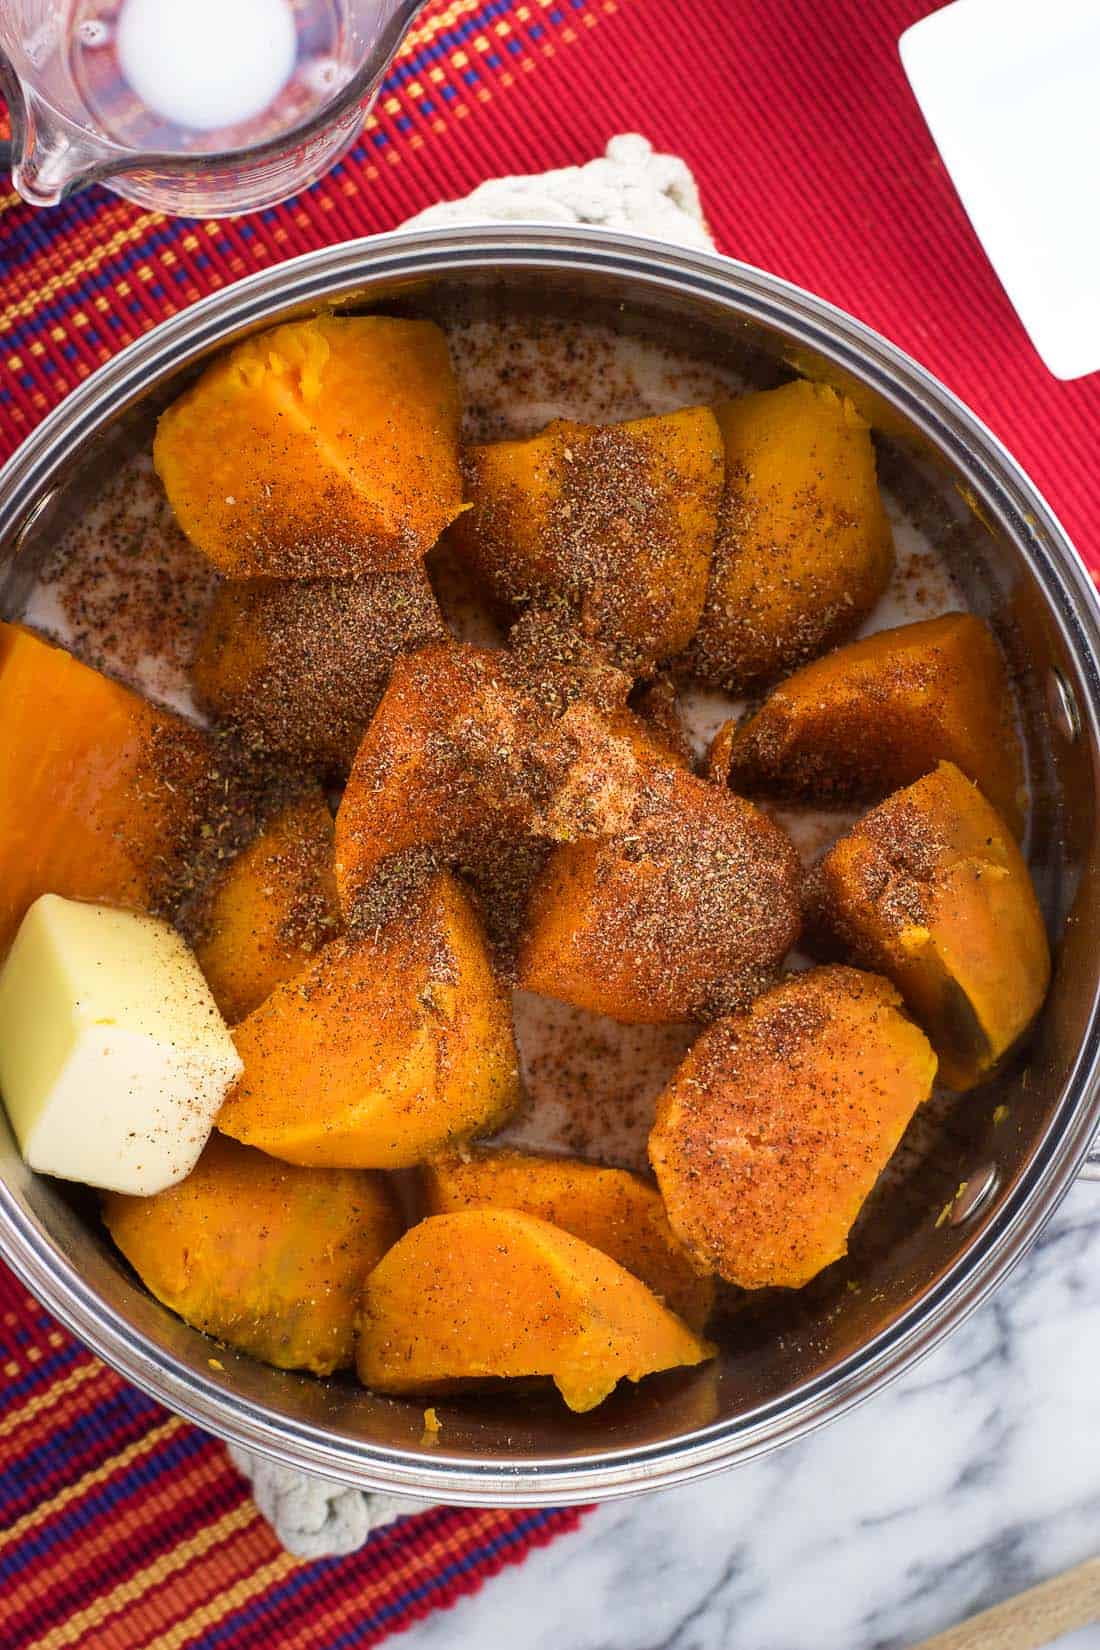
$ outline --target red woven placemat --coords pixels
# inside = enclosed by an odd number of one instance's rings
[[[416,210],[507,170],[531,171],[590,159],[615,131],[638,130],[692,164],[721,249],[806,285],[876,326],[938,374],[989,422],[1039,482],[1093,568],[1100,560],[1099,378],[1059,385],[1039,363],[971,232],[904,82],[895,47],[900,30],[932,7],[929,0],[588,0],[453,0],[432,7],[405,48],[361,143],[325,182],[299,199],[237,223],[169,221],[91,190],[54,211],[33,213],[10,196],[0,198],[0,456],[4,456],[75,383],[155,321],[244,274],[320,244],[392,227]],[[439,1512],[404,1521],[353,1558],[304,1565],[281,1553],[220,1448],[125,1385],[75,1344],[5,1275],[0,1275],[0,1352],[5,1398],[0,1424],[0,1638],[5,1650],[87,1645],[99,1650],[240,1650],[260,1643],[323,1650],[374,1643],[577,1521],[575,1513]]]

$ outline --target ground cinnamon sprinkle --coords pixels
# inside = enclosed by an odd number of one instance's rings
[[[318,949],[340,931],[341,923],[338,911],[326,893],[325,882],[331,871],[331,851],[320,841],[303,838],[293,849],[272,859],[273,867],[292,892],[279,925],[277,937],[279,945],[289,950],[310,953]]]
[[[782,830],[746,802],[674,768],[650,762],[636,770],[630,814],[625,826],[594,844],[552,860],[533,895],[531,941],[524,953],[524,977],[532,987],[550,990],[555,973],[566,995],[613,1013],[639,1010],[675,1019],[707,1019],[752,1000],[770,981],[799,932],[801,870],[795,851]],[[558,914],[582,886],[586,890],[568,937],[559,933]]]
[[[199,695],[210,713],[240,730],[253,747],[287,755],[326,774],[346,774],[397,657],[446,633],[427,578],[419,567],[407,573],[381,574],[362,580],[252,580],[223,584],[207,614],[193,670]]]
[[[419,823],[422,857],[460,872],[477,889],[505,967],[522,923],[526,891],[553,841],[617,828],[630,817],[636,794],[637,758],[630,737],[606,720],[588,699],[589,689],[606,703],[625,700],[630,681],[582,653],[571,654],[571,662],[540,633],[539,646],[523,646],[519,655],[460,646],[427,648],[410,658],[395,676],[352,775],[344,830],[351,846],[362,835],[371,860],[401,806]],[[391,897],[369,887],[361,892],[373,911]],[[405,835],[399,820],[394,834]]]
[[[928,1091],[917,1047],[906,1041],[896,993],[881,978],[844,967],[827,967],[793,977],[759,999],[747,1013],[719,1021],[699,1038],[661,1104],[652,1144],[654,1164],[675,1225],[696,1256],[744,1287],[803,1282],[843,1251],[853,1203],[858,1209],[889,1155],[889,1127],[900,1129]]]
[[[66,643],[77,656],[95,668],[140,681],[156,697],[178,685],[189,667],[199,622],[221,580],[207,559],[191,546],[175,521],[149,455],[132,457],[108,478],[94,505],[64,533],[38,576],[42,592],[56,603],[64,623]]]
[[[513,1001],[527,1103],[502,1137],[515,1145],[569,1152],[643,1171],[648,1170],[646,1143],[658,1094],[672,1075],[697,1032],[680,1025],[624,1026],[560,1002],[519,992]]]
[[[816,934],[827,944],[830,936],[860,953],[865,949],[861,936],[851,931],[846,912],[854,905],[874,915],[876,925],[893,934],[913,925],[924,926],[930,922],[932,885],[947,842],[932,816],[911,802],[902,791],[865,815],[850,833],[865,851],[846,857],[840,885],[835,854],[827,853],[807,878],[805,903]]]
[[[152,793],[177,798],[172,830],[167,834],[162,855],[162,873],[155,896],[155,908],[173,919],[192,945],[202,937],[208,914],[206,899],[213,881],[268,822],[312,785],[295,769],[257,759],[256,753],[224,731],[203,732],[175,719],[151,741],[148,774]]]
[[[532,495],[511,485],[484,496],[478,484],[476,454],[466,461],[467,491],[476,499],[478,552],[496,597],[515,608],[556,606],[587,638],[598,638],[612,659],[630,669],[660,657],[669,617],[676,605],[674,582],[659,575],[659,565],[681,539],[677,502],[689,487],[695,495],[699,487],[667,467],[656,475],[653,451],[642,436],[622,425],[588,427],[566,423],[544,461],[540,484],[552,501],[538,530],[537,558],[516,559],[512,546],[531,535]]]
[[[819,486],[809,485],[783,501],[794,525],[789,537],[772,541],[767,575],[772,603],[778,590],[787,597],[780,619],[783,637],[783,674],[841,641],[854,630],[875,598],[872,590],[860,591],[858,603],[850,592],[839,593],[830,545],[833,536],[857,525],[856,518],[825,495]],[[775,608],[754,610],[740,595],[734,602],[723,592],[722,569],[734,565],[744,546],[760,538],[759,520],[767,514],[767,497],[757,496],[752,474],[740,465],[727,470],[727,481],[719,510],[713,569],[702,622],[685,655],[686,666],[705,681],[744,690],[776,676]],[[757,623],[759,610],[766,622]]]

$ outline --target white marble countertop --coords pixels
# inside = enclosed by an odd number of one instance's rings
[[[898,1650],[1100,1550],[1100,1184],[1076,1185],[1044,1234],[1002,1289],[947,1342],[888,1390],[817,1434],[768,1458],[691,1486],[599,1508],[574,1532],[487,1583],[478,1595],[432,1617],[401,1637],[402,1650]],[[1061,1642],[1074,1650],[1100,1650],[1099,1624]]]

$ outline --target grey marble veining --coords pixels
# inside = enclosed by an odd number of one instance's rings
[[[401,1642],[410,1650],[898,1650],[1100,1550],[1100,1185],[1079,1184],[1005,1286],[949,1340],[908,1375],[848,1416],[784,1451],[699,1484],[599,1508],[576,1531],[487,1583],[480,1594],[414,1628]],[[1062,1642],[1076,1650],[1100,1650],[1100,1624]]]

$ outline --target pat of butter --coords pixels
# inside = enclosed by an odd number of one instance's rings
[[[185,1178],[197,1161],[224,1097],[244,1068],[193,954],[168,923],[133,913],[44,894],[27,912],[0,975],[0,1092],[25,1160],[34,1170],[125,1193],[148,1196]]]

